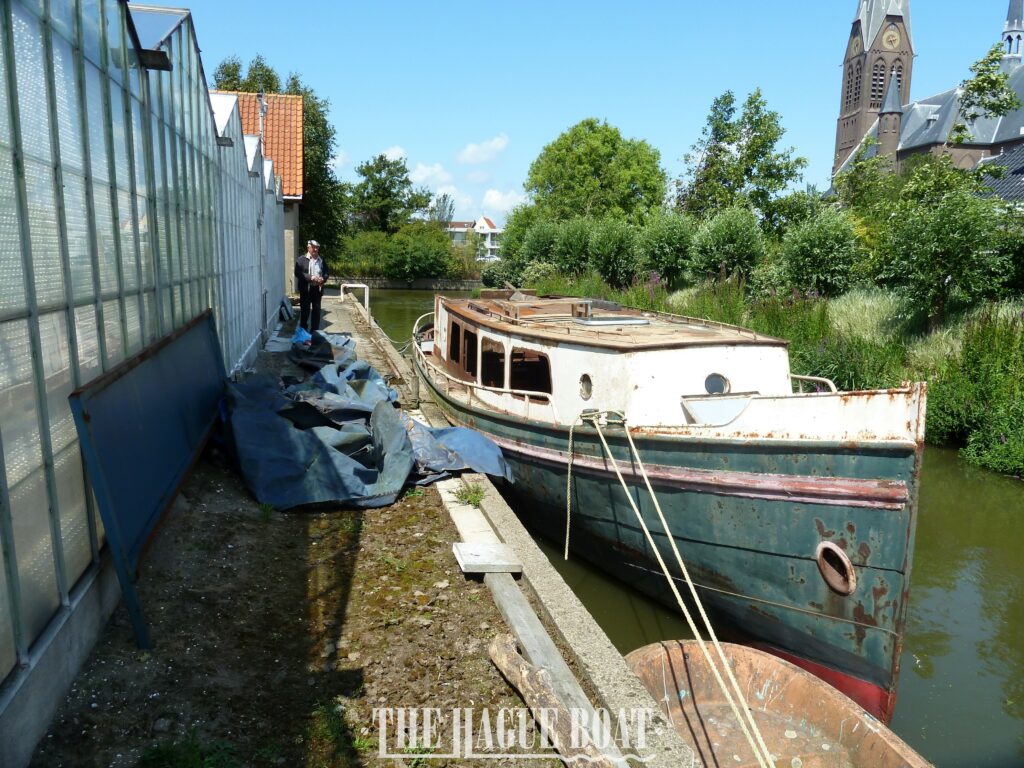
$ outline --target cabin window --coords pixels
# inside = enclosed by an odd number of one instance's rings
[[[580,379],[580,393],[581,397],[584,401],[588,401],[591,399],[593,392],[593,385],[592,380],[589,374],[583,374]]]
[[[461,327],[458,323],[452,322],[449,333],[449,338],[448,361],[455,364],[459,364],[461,359]]]
[[[548,393],[552,392],[550,363],[546,355],[532,350],[513,348],[511,356],[510,375],[510,389]]]
[[[505,349],[503,343],[483,336],[481,343],[481,384],[488,387],[505,388]]]
[[[705,379],[705,388],[707,393],[713,395],[721,395],[729,393],[731,389],[731,385],[728,379],[723,375],[716,373],[712,373]]]
[[[462,367],[471,377],[475,379],[477,374],[477,357],[478,345],[476,332],[467,328],[464,332],[464,359]]]

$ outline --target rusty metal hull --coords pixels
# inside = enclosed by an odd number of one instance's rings
[[[916,443],[795,441],[759,439],[705,440],[640,431],[633,434],[671,530],[704,601],[719,623],[724,620],[748,641],[807,667],[848,694],[876,716],[888,722],[893,712],[909,591],[921,446]],[[671,606],[676,604],[592,427],[577,427],[574,433],[570,538],[573,551],[615,576]],[[467,406],[436,388],[423,378],[451,422],[479,429],[501,445],[516,477],[512,492],[523,499],[517,510],[528,526],[556,542],[565,541],[569,429]],[[665,562],[674,563],[669,544],[631,457],[623,430],[610,424],[604,432]],[[830,542],[849,559],[857,581],[851,595],[841,596],[827,585],[814,555],[822,542]]]
[[[724,652],[777,766],[801,765],[806,768],[923,768],[930,764],[854,702],[806,672],[771,655],[737,645],[723,644]],[[629,654],[625,659],[681,735],[693,747],[703,766],[729,765],[754,766],[758,763],[707,663],[704,655],[695,641],[673,641],[648,645]],[[717,664],[715,651],[709,648]]]

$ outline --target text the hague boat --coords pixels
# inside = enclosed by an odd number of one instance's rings
[[[672,595],[643,529],[648,526],[660,554],[671,563],[671,544],[646,489],[649,482],[702,601],[717,622],[725,621],[739,639],[789,660],[825,679],[885,721],[892,716],[908,600],[924,427],[925,384],[881,391],[839,392],[826,380],[791,375],[787,342],[736,327],[582,299],[539,298],[494,291],[480,299],[435,298],[435,312],[419,319],[414,329],[417,370],[451,421],[478,429],[498,442],[513,468],[520,513],[530,526],[638,588],[674,606]],[[646,522],[640,527],[633,504]]]

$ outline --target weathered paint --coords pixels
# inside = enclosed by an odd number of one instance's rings
[[[672,533],[707,605],[716,614],[760,642],[838,673],[835,681],[849,680],[851,693],[861,686],[873,692],[860,698],[885,720],[891,715],[906,616],[921,447],[916,440],[804,441],[748,437],[726,440],[637,429],[634,440],[646,466],[656,470],[651,478]],[[571,537],[573,550],[643,591],[675,605],[663,577],[591,427],[581,425],[574,430]],[[519,508],[529,524],[558,542],[565,537],[568,428],[474,407],[447,395],[423,375],[450,421],[479,429],[499,440],[515,472],[515,491],[529,501]],[[634,464],[621,425],[603,429],[666,563],[675,561]],[[834,542],[854,563],[858,588],[847,598],[828,589],[813,556],[822,540]],[[923,389],[893,391],[893,397],[923,399]]]

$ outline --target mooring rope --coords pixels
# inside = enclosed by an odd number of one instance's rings
[[[568,561],[569,557],[570,535],[571,507],[571,485],[574,451],[574,432],[577,421],[582,417],[578,417],[570,426],[568,446],[568,463],[566,487],[566,522],[564,552],[564,560]]]
[[[663,514],[622,414],[615,412],[588,412],[584,416],[593,423],[605,452],[624,491],[628,501],[688,624],[710,668],[754,754],[760,768],[776,768],[772,756],[766,745],[738,683],[733,674],[688,573]],[[630,445],[668,538],[672,543],[673,551],[681,567],[708,633],[714,644],[731,683],[745,711],[745,718],[741,713],[705,643],[697,626],[681,595],[629,489],[606,440],[599,423],[599,417],[608,413],[622,417],[624,430],[629,438]]]

